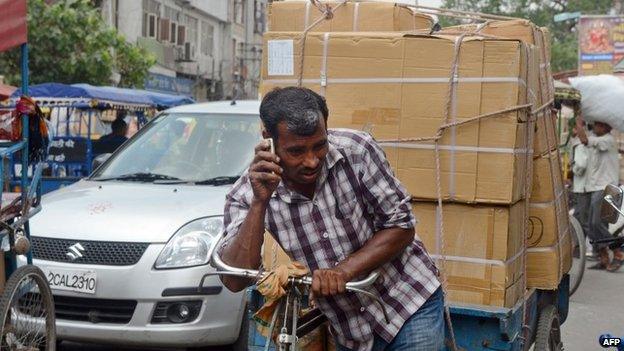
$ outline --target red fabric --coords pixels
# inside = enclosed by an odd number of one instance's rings
[[[18,88],[8,85],[0,84],[0,100],[2,100],[6,99],[12,95],[12,93]]]
[[[26,18],[27,10],[27,0],[0,0],[0,52],[4,51],[27,42],[27,22]]]

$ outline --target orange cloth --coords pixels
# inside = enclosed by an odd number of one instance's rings
[[[309,270],[299,262],[292,262],[288,264],[279,265],[271,271],[266,274],[257,284],[257,290],[265,297],[265,304],[254,314],[254,320],[262,326],[259,329],[262,335],[267,336],[269,331],[268,328],[270,325],[271,319],[280,299],[286,294],[285,287],[288,282],[288,277],[301,277],[308,274]]]

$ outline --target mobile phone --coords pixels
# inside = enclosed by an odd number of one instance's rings
[[[270,153],[275,154],[275,151],[273,138],[267,138],[263,140],[267,141],[269,144]],[[274,174],[276,173],[272,172],[270,173]]]
[[[273,154],[275,154],[275,151],[273,138],[265,138],[267,139],[263,139],[269,142],[270,152]]]

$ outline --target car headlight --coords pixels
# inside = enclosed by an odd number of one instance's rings
[[[218,236],[223,229],[223,216],[216,217],[200,218],[185,225],[177,231],[169,241],[160,254],[155,263],[154,268],[159,269],[166,269],[188,267],[203,265],[207,264],[209,260],[208,255],[211,247],[214,243],[214,239]]]

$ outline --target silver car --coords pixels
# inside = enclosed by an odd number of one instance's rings
[[[216,236],[222,228],[225,196],[233,183],[251,162],[254,147],[260,139],[259,101],[238,101],[188,105],[171,109],[158,116],[116,152],[88,178],[44,196],[43,211],[31,220],[34,263],[44,269],[53,290],[56,308],[58,338],[64,340],[175,348],[233,344],[234,349],[246,350],[246,342],[245,293],[232,293],[224,288],[217,277],[211,277],[199,291],[198,286],[202,275],[210,270],[207,254]]]

